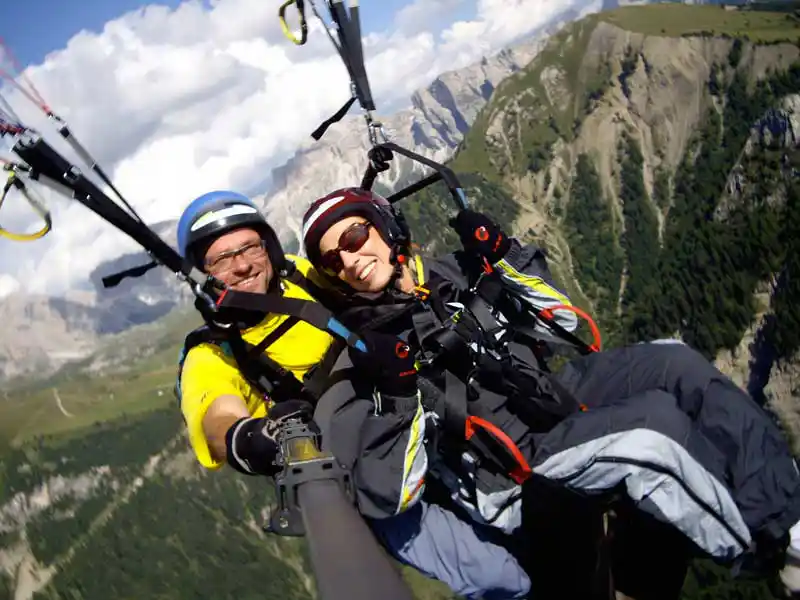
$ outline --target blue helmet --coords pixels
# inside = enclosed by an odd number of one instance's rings
[[[277,236],[256,205],[251,199],[237,192],[223,190],[209,192],[194,199],[181,215],[177,227],[177,241],[179,253],[198,267],[202,266],[202,256],[201,251],[222,234],[243,227],[249,227],[259,231],[266,244],[266,250],[277,273],[286,269],[286,259]]]

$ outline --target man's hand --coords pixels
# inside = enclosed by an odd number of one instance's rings
[[[267,416],[262,418],[241,418],[228,429],[226,436],[226,454],[228,463],[237,470],[245,474],[274,476],[282,470],[278,463],[280,448],[278,441],[278,435],[285,422],[290,419],[297,419],[309,424],[309,428],[318,434],[320,429],[312,422],[313,408],[309,402],[298,400],[288,400],[274,405]]]
[[[501,260],[509,251],[511,243],[506,234],[486,215],[465,208],[454,218],[449,223],[458,234],[465,249],[475,253],[484,258],[492,265]]]
[[[368,349],[366,353],[350,348],[349,354],[354,366],[360,374],[367,375],[374,383],[376,390],[381,394],[403,397],[417,396],[417,373],[414,354],[408,344],[394,335],[385,334],[373,331],[361,332],[361,337]]]

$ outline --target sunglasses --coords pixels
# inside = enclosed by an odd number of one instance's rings
[[[374,225],[369,222],[358,222],[350,226],[340,235],[337,247],[324,253],[321,257],[320,264],[323,269],[337,276],[343,270],[344,266],[340,253],[344,251],[351,253],[356,252],[362,248],[369,238],[370,234],[370,228]]]

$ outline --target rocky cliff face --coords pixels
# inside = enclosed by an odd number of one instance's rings
[[[529,63],[544,44],[544,33],[461,70],[444,73],[427,87],[413,94],[411,107],[385,118],[378,115],[391,141],[433,160],[443,162],[450,158],[479,111],[483,108],[500,82]],[[300,247],[302,215],[310,202],[336,188],[359,183],[367,166],[367,155],[370,145],[363,119],[359,116],[350,116],[329,129],[320,141],[307,143],[282,167],[274,172],[275,190],[261,199],[269,219],[279,227],[282,239],[288,249],[295,250]],[[424,167],[403,157],[394,157],[390,170],[382,174],[378,180],[383,189],[392,189],[422,177]]]
[[[753,105],[722,92],[738,77],[748,81],[746,94],[752,94],[776,72],[786,71],[800,56],[800,48],[793,42],[743,43],[730,37],[693,34],[693,11],[718,9],[662,6],[622,10],[588,17],[556,34],[526,68],[501,83],[489,104],[481,111],[451,166],[458,172],[479,172],[511,193],[521,207],[514,234],[537,241],[548,249],[555,274],[563,281],[574,300],[597,313],[604,311],[607,330],[633,318],[625,291],[638,258],[631,254],[635,232],[648,226],[644,216],[653,215],[656,256],[675,228],[674,220],[683,208],[674,206],[678,173],[716,142],[697,140],[712,116],[731,119],[726,111],[736,101],[752,113]],[[723,236],[728,223],[737,228],[737,219],[766,203],[774,208],[784,205],[787,183],[797,171],[798,94],[790,94],[748,121],[750,132],[730,163],[721,167],[728,176],[719,187],[714,203],[715,235]],[[762,282],[752,293],[755,307],[750,325],[739,330],[740,345],[717,355],[717,364],[794,424],[798,425],[797,357],[763,358],[764,346],[754,343],[772,309],[777,271],[764,272]],[[604,221],[593,221],[577,234],[578,195],[587,190],[579,174],[582,156],[596,175],[599,200],[593,208]],[[704,263],[698,260],[681,275],[673,275],[677,285],[686,287],[684,296],[673,303],[689,319],[696,303],[710,301],[696,295],[703,287]],[[621,149],[629,136],[641,152],[640,163],[632,172],[642,185],[641,201],[635,207],[625,189],[630,185],[629,152]],[[638,17],[653,9],[671,10],[673,36],[659,34]],[[735,138],[726,127],[741,130],[740,123],[721,123],[718,140]],[[575,252],[584,244],[598,244],[588,258]],[[694,187],[686,202],[700,202],[701,188]],[[681,321],[675,316],[676,327],[666,334],[680,337]],[[607,233],[602,246],[592,230]],[[717,298],[720,308],[733,298]],[[741,28],[750,17],[741,13]],[[729,260],[725,253],[714,261]],[[694,178],[703,184],[703,173]]]

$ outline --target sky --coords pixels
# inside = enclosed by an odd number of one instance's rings
[[[165,0],[147,5],[133,0],[30,0],[0,3],[1,37],[24,67],[26,76],[148,223],[177,217],[192,198],[211,189],[229,188],[251,193],[307,139],[310,132],[341,105],[350,92],[346,72],[318,20],[309,12],[309,40],[305,46],[295,46],[281,34],[277,18],[278,0]],[[379,109],[410,104],[410,95],[444,71],[467,65],[497,51],[540,26],[580,0],[361,0],[363,43],[372,90]],[[39,241],[19,243],[0,237],[0,296],[16,291],[57,294],[85,286],[89,273],[99,262],[136,249],[135,243],[80,205],[44,190],[40,192],[53,214],[53,230]],[[70,159],[76,158],[37,108],[9,85],[0,90],[19,117]],[[33,232],[39,225],[25,201],[11,194],[0,209],[0,227]],[[10,65],[0,57],[0,69]],[[15,158],[3,149],[0,156]]]

